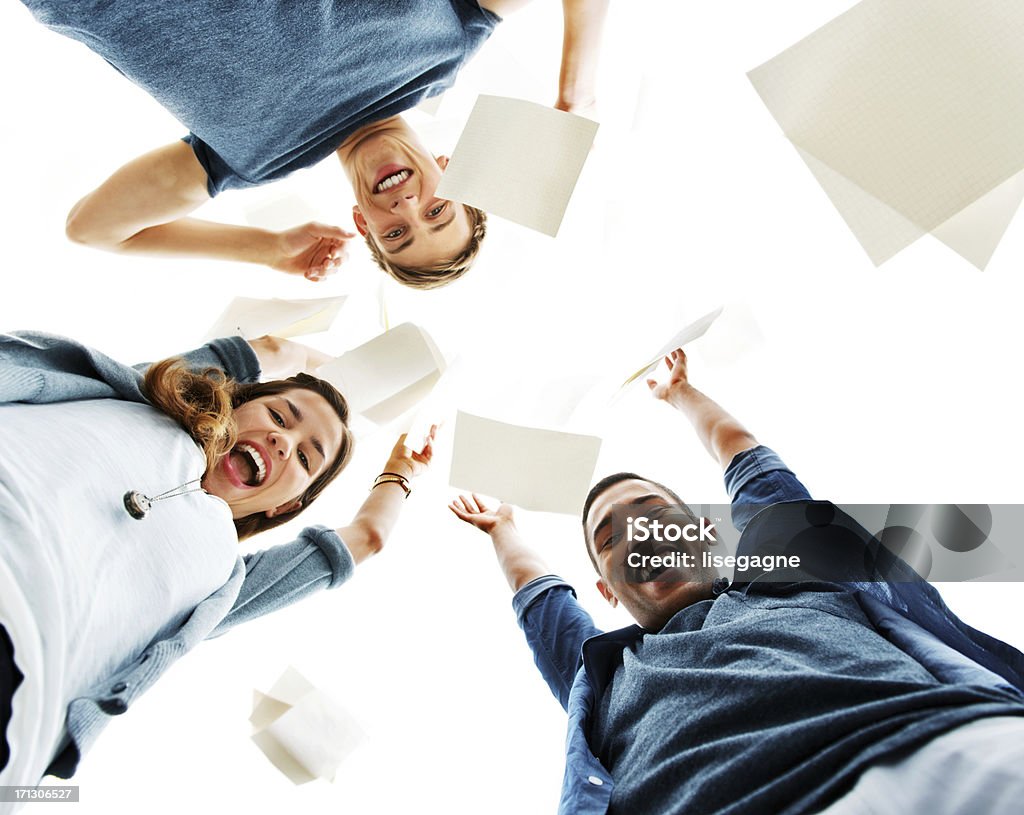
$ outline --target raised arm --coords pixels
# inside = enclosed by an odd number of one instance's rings
[[[592,112],[596,102],[596,82],[603,27],[609,5],[609,0],[563,0],[563,40],[557,109],[581,113]]]
[[[738,421],[719,405],[690,384],[688,380],[686,355],[681,349],[677,349],[664,359],[670,372],[668,380],[659,384],[655,379],[648,379],[647,383],[655,397],[668,403],[684,414],[689,420],[703,445],[725,470],[737,454],[758,446],[758,441]]]
[[[448,506],[457,517],[489,535],[500,567],[511,590],[515,593],[532,580],[550,573],[542,559],[524,543],[516,527],[512,506],[503,503],[495,510],[490,510],[477,495],[471,497],[461,496]]]
[[[421,453],[414,452],[405,445],[406,437],[404,433],[398,440],[368,496],[349,525],[337,530],[338,534],[345,542],[356,564],[360,563],[381,550],[396,524],[409,492],[409,482],[426,470],[432,458],[434,435],[437,427],[432,427],[427,443]]]
[[[589,638],[601,633],[588,613],[578,604],[572,587],[549,572],[543,560],[524,543],[516,528],[512,507],[503,503],[495,510],[488,508],[478,496],[461,496],[448,506],[457,517],[490,535],[498,562],[510,587],[515,593],[513,604],[537,666],[555,697],[567,709],[569,696],[580,662],[583,643]]]
[[[289,274],[303,274],[307,279],[318,280],[336,270],[346,257],[345,244],[355,235],[330,225],[308,223],[282,232],[217,223],[186,217],[209,199],[206,173],[188,143],[178,141],[150,152],[126,164],[75,205],[68,215],[65,233],[74,242],[114,252],[172,257],[196,257],[262,264]]]
[[[611,0],[563,0],[563,40],[560,69],[558,97],[555,107],[561,110],[583,114],[592,113],[596,102],[596,82],[603,27]],[[501,17],[505,17],[526,5],[531,0],[482,0],[480,5]]]

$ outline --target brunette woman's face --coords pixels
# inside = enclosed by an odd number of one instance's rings
[[[330,404],[320,394],[304,389],[292,389],[280,394],[260,397],[237,407],[234,412],[238,433],[235,447],[203,478],[203,488],[228,503],[236,520],[261,511],[269,517],[292,511],[299,506],[299,498],[336,457],[344,438],[342,422]]]

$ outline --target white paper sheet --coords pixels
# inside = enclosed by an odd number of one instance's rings
[[[436,191],[437,196],[465,203],[551,236],[556,235],[599,126],[592,120],[522,100],[496,96],[480,95]]]
[[[455,357],[434,385],[428,397],[419,405],[406,430],[407,436],[406,445],[415,452],[422,452],[431,428],[436,425],[440,429],[456,413],[458,400],[463,388],[470,386],[468,380],[474,378],[468,370],[460,357]]]
[[[338,315],[346,300],[346,295],[325,298],[307,299],[263,299],[240,297],[234,299],[206,334],[206,340],[219,337],[239,335],[248,340],[270,334],[284,339],[328,330]]]
[[[334,384],[346,398],[352,411],[362,415],[375,424],[386,424],[422,402],[439,379],[446,366],[444,358],[428,334],[422,328],[410,323],[403,323],[320,367],[315,374]]]
[[[749,74],[750,79],[789,139],[793,142],[876,265],[921,236],[931,232],[981,269],[987,263],[1020,202],[1013,183],[957,223],[958,215],[1024,171],[1024,4],[1012,0],[865,0]]]
[[[318,778],[332,781],[340,764],[365,739],[365,735],[353,717],[341,706],[307,680],[290,666],[266,695],[255,690],[253,712],[249,719],[254,728],[252,740],[275,766],[295,784],[307,783]]]
[[[703,336],[723,311],[723,306],[715,310],[686,326],[678,332],[642,367],[630,375],[623,383],[621,387],[625,388],[639,381],[656,368],[665,356],[677,348],[681,348]]]
[[[580,513],[592,480],[602,442],[599,437],[526,427],[499,422],[460,411],[456,418],[453,455],[449,483],[455,488],[492,496],[528,510],[573,514]]]

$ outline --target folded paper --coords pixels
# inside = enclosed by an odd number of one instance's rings
[[[456,417],[453,454],[449,482],[452,487],[493,496],[528,510],[573,514],[580,513],[591,484],[602,442],[598,437],[507,424],[460,411]]]
[[[316,374],[332,383],[344,394],[351,410],[377,425],[387,424],[423,401],[437,382],[446,367],[445,359],[429,335],[422,328],[410,323],[403,323],[320,367]]]
[[[247,340],[267,335],[286,338],[321,332],[329,329],[346,301],[346,295],[325,298],[307,299],[262,299],[239,297],[234,299],[206,334],[207,339],[228,336],[241,336]]]
[[[625,388],[655,370],[664,357],[676,349],[681,348],[704,335],[717,318],[721,315],[724,308],[720,307],[688,325],[675,334],[660,350],[639,369],[630,375],[623,383],[621,388]]]
[[[550,236],[556,235],[599,126],[592,120],[523,100],[494,96],[480,95],[456,146],[436,192],[436,196],[468,204]]]
[[[931,233],[981,269],[987,264],[1024,196],[1024,33],[1024,6],[1014,0],[865,0],[749,74],[760,96],[875,264],[880,264],[924,234]]]
[[[250,720],[254,729],[252,740],[274,765],[296,785],[318,779],[333,780],[340,763],[366,738],[357,722],[338,704],[290,666],[266,694],[254,690],[254,705]]]

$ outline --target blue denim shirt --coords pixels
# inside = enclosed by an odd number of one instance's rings
[[[513,605],[540,672],[569,716],[565,770],[558,813],[606,813],[615,781],[593,753],[587,739],[591,714],[621,659],[622,650],[633,646],[647,632],[635,625],[604,634],[577,601],[574,589],[558,577],[550,574],[531,581],[514,596]],[[945,605],[935,590],[924,581],[894,584],[862,583],[848,585],[876,629],[944,682],[965,682],[1009,691],[1024,698],[1024,656],[1014,648],[965,625]],[[776,453],[763,446],[737,454],[724,475],[732,503],[733,524],[744,533],[739,548],[772,524],[771,511],[760,512],[776,505],[811,501],[809,493]]]

